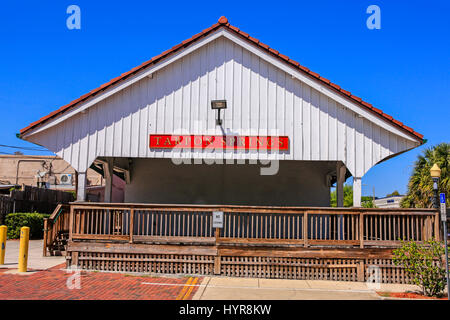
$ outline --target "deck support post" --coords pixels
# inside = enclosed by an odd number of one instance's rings
[[[86,191],[87,177],[86,172],[77,172],[77,197],[76,201],[86,201]]]
[[[72,205],[70,205],[69,222],[69,241],[72,241],[73,228],[74,220],[74,209]]]
[[[48,232],[48,218],[44,218],[43,221],[44,226],[43,227],[44,232],[43,247],[43,257],[46,257],[47,255],[47,250]]]
[[[353,206],[356,207],[361,207],[361,203],[362,187],[362,181],[361,177],[353,177]]]
[[[364,268],[365,270],[364,260],[360,260],[358,263],[357,268],[357,281],[362,282],[364,282]]]
[[[304,247],[308,247],[309,246],[308,241],[308,213],[309,212],[305,211],[303,217],[303,233]]]
[[[359,215],[359,232],[360,248],[364,248],[364,215],[362,211],[361,211]]]
[[[345,165],[341,162],[338,162],[336,168],[336,179],[337,177],[336,186],[336,191],[337,207],[344,207],[344,185],[346,173],[346,169]],[[339,240],[343,240],[344,238],[344,232],[343,228],[344,222],[344,216],[340,214],[339,219],[339,226],[341,226],[338,234],[339,238]]]
[[[76,270],[78,267],[78,262],[79,252],[72,252],[71,267],[72,270],[75,267]]]
[[[104,164],[103,165],[104,172],[105,178],[105,187],[104,202],[109,203],[113,202],[112,201],[112,194],[113,178],[114,158],[108,158]]]
[[[440,223],[440,215],[439,211],[437,211],[434,218],[434,229],[435,237],[434,237],[436,241],[440,241],[441,240]]]
[[[214,275],[220,275],[221,273],[221,259],[217,251],[217,255],[214,258]]]
[[[338,162],[336,168],[336,173],[337,177],[336,186],[337,206],[338,207],[344,207],[344,185],[346,173],[346,169],[345,165],[341,162]]]
[[[216,228],[215,231],[215,243],[217,252],[214,258],[214,274],[216,275],[220,275],[221,273],[221,258],[219,254],[218,245],[219,240],[220,236],[220,228]]]
[[[134,211],[133,207],[130,211],[130,217],[129,230],[129,234],[130,238],[129,239],[129,243],[131,244],[133,243],[134,227]]]

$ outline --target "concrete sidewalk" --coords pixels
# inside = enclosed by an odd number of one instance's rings
[[[369,288],[365,282],[346,282],[314,280],[296,280],[274,279],[258,279],[223,277],[205,277],[202,282],[192,300],[262,300],[266,299],[285,300],[379,300],[383,298],[378,296],[375,291],[401,292],[408,291],[416,291],[418,287],[411,285],[387,284],[381,284],[379,289]]]
[[[43,240],[30,240],[29,243],[28,268],[35,270],[45,270],[65,262],[65,256],[42,257],[43,247]],[[6,244],[5,264],[0,266],[0,268],[16,269],[18,268],[19,246],[19,240],[8,240]]]

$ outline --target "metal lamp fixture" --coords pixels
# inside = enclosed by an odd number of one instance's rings
[[[441,170],[437,164],[435,163],[430,170],[431,177],[433,178],[437,178],[439,179],[441,174]]]
[[[433,186],[434,196],[432,200],[434,209],[435,208],[438,208],[438,182],[441,174],[441,170],[437,164],[435,163],[430,170],[430,174],[432,178],[433,182]]]
[[[211,103],[211,108],[214,110],[218,110],[218,113],[216,121],[216,125],[222,125],[222,121],[220,117],[221,110],[227,108],[227,104],[226,100],[212,100]]]

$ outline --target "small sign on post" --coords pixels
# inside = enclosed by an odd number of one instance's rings
[[[440,205],[441,221],[445,222],[447,220],[446,211],[447,210],[446,205],[446,200],[445,193],[440,193]]]
[[[213,214],[213,228],[223,228],[223,212],[221,211],[214,211]]]

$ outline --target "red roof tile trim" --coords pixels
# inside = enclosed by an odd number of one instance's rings
[[[237,34],[248,41],[278,58],[293,67],[301,71],[316,80],[328,86],[335,91],[343,95],[350,100],[369,110],[378,116],[397,126],[416,138],[423,141],[423,135],[415,131],[401,122],[386,114],[360,98],[343,89],[329,80],[312,71],[274,49],[247,34],[236,27],[229,24],[227,18],[222,16],[217,23],[197,34],[166,51],[156,56],[116,78],[115,78],[75,100],[42,118],[32,123],[26,127],[20,130],[21,135],[51,119],[57,117],[80,103],[85,101],[101,92],[134,75],[148,67],[157,63],[178,51],[189,46],[194,42],[221,28],[225,28]]]

